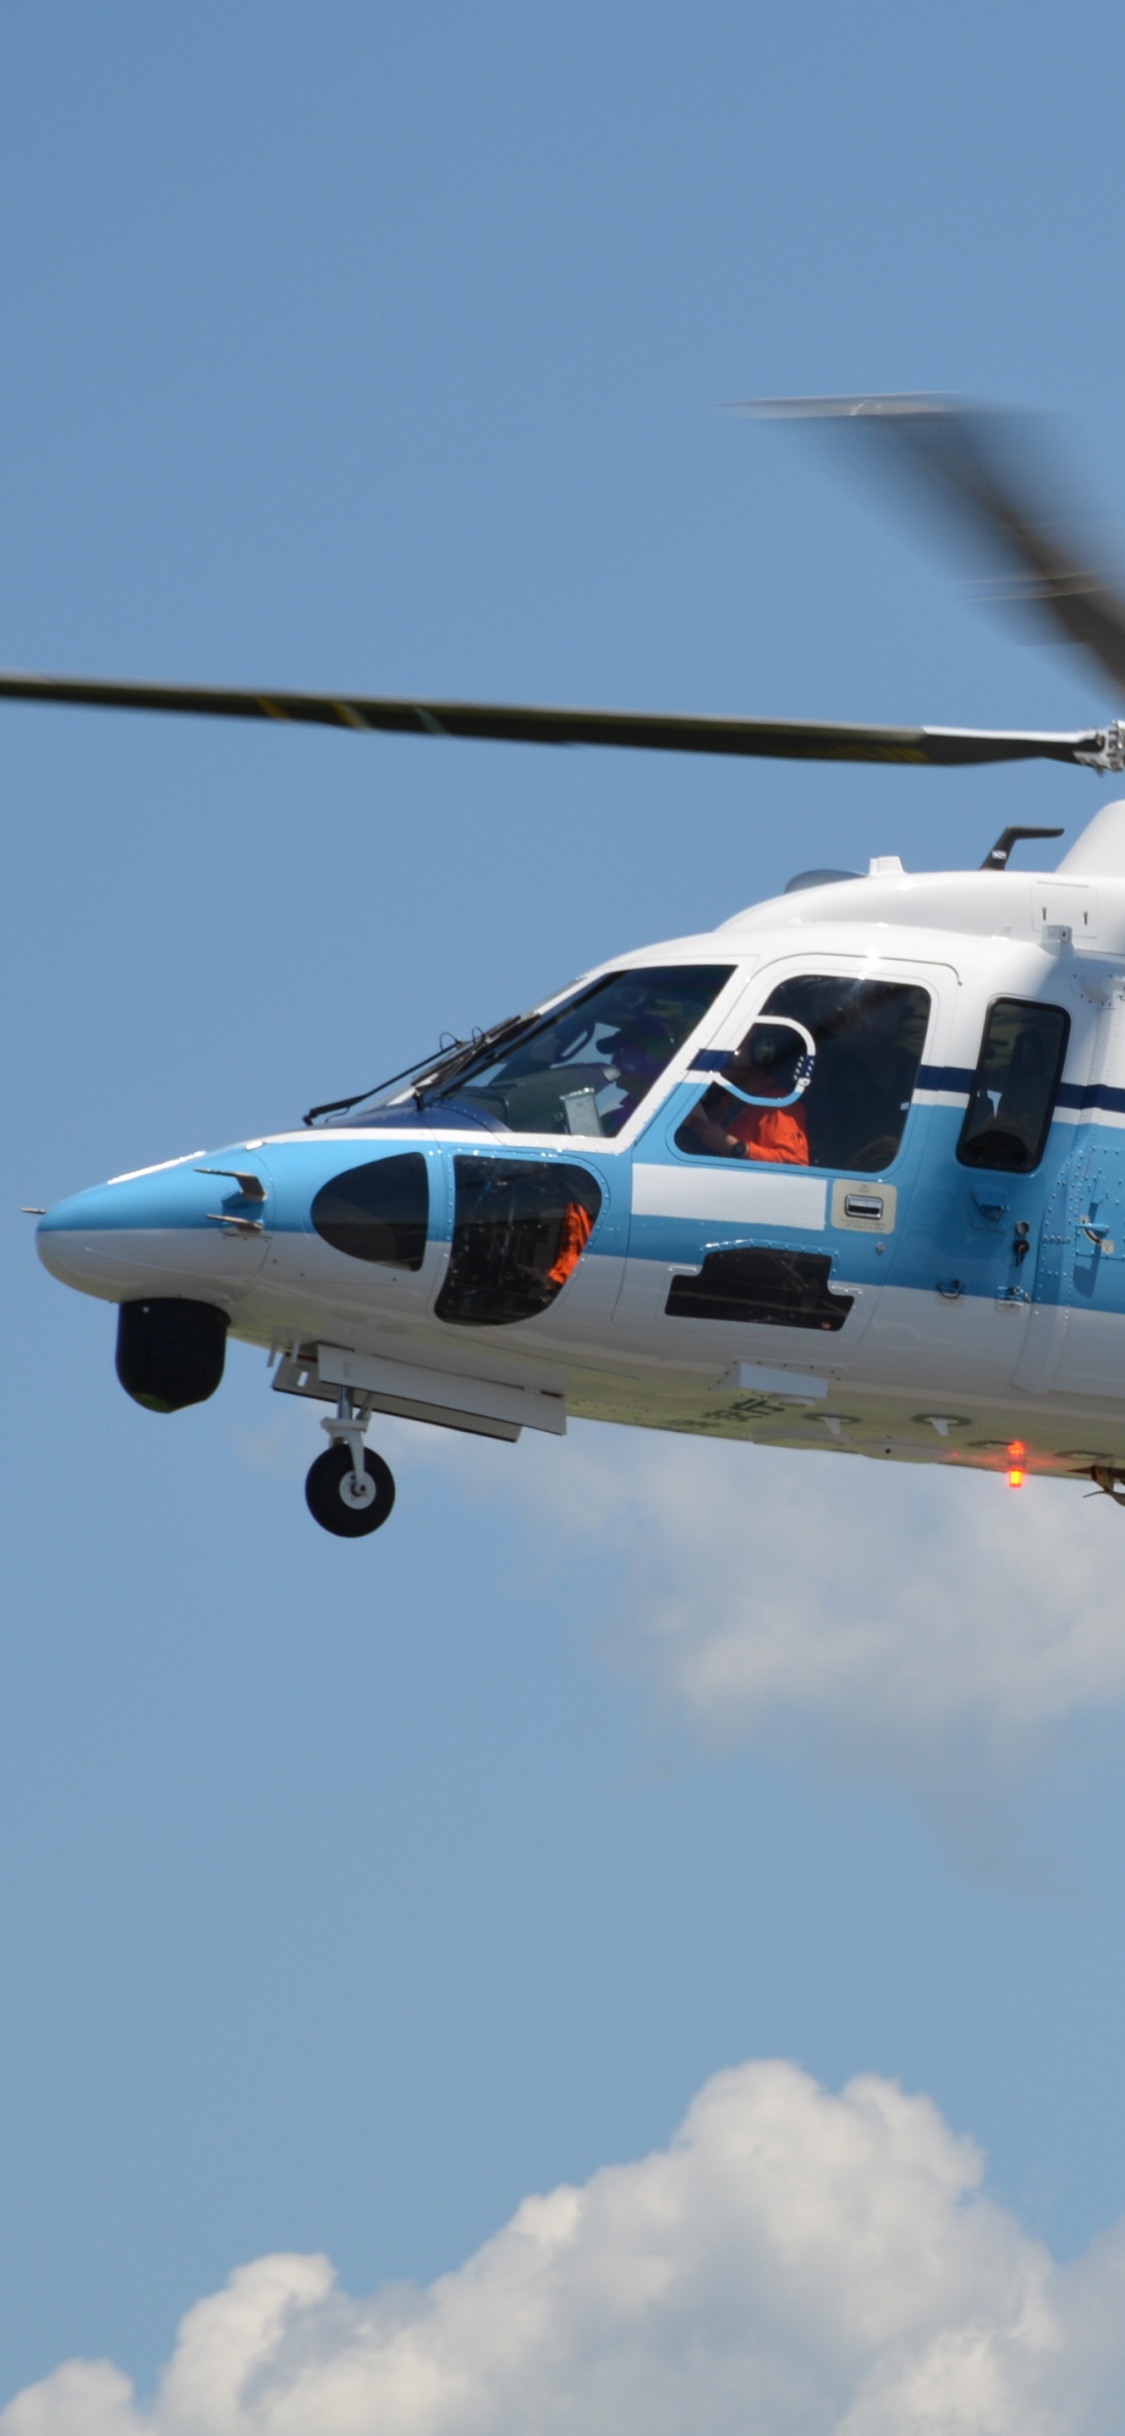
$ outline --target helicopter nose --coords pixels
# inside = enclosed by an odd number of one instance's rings
[[[234,1298],[249,1286],[265,1253],[266,1184],[258,1163],[239,1152],[239,1176],[205,1171],[206,1153],[196,1152],[181,1160],[80,1192],[54,1205],[39,1222],[36,1247],[44,1266],[56,1279],[80,1291],[118,1303],[148,1294],[216,1294]]]
[[[128,1244],[136,1234],[136,1197],[122,1186],[108,1185],[82,1191],[55,1204],[39,1221],[35,1245],[44,1267],[59,1281],[78,1290],[116,1300],[131,1290]]]
[[[195,1224],[197,1194],[189,1165],[185,1162],[154,1176],[129,1177],[80,1192],[51,1207],[37,1228],[37,1250],[46,1269],[62,1282],[81,1291],[116,1301],[143,1290],[151,1283],[154,1264],[163,1270],[170,1250],[184,1248],[179,1240]]]

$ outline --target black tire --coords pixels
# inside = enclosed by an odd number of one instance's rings
[[[375,1495],[367,1506],[356,1506],[347,1501],[346,1486],[353,1474],[352,1454],[346,1445],[337,1441],[315,1460],[308,1473],[305,1486],[306,1501],[315,1521],[330,1533],[344,1537],[365,1536],[383,1526],[391,1513],[395,1499],[394,1477],[384,1459],[365,1449],[364,1462],[367,1477],[374,1483]]]

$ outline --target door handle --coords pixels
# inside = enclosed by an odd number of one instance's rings
[[[1088,1218],[1081,1218],[1078,1223],[1081,1230],[1094,1247],[1105,1252],[1109,1255],[1113,1254],[1115,1247],[1107,1226],[1099,1224]]]

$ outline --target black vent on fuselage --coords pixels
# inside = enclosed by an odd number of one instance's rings
[[[831,1257],[794,1251],[747,1246],[709,1251],[698,1275],[673,1278],[665,1307],[667,1316],[832,1331],[842,1329],[855,1297],[828,1292]]]

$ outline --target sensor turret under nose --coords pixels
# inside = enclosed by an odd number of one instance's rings
[[[117,1377],[129,1396],[150,1411],[169,1413],[206,1400],[216,1391],[223,1377],[228,1315],[214,1305],[182,1298],[150,1298],[121,1304],[119,1314],[116,1354]]]

